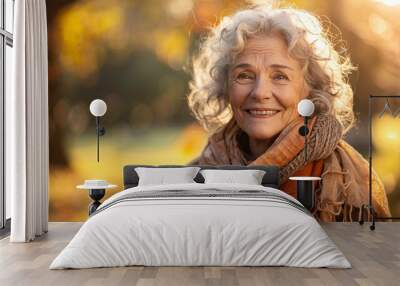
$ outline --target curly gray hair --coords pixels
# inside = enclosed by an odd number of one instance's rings
[[[339,53],[329,39],[329,31],[323,28],[322,22],[315,16],[305,11],[293,8],[275,8],[270,5],[254,5],[223,18],[219,25],[211,29],[210,33],[201,43],[199,53],[193,59],[192,66],[193,80],[189,83],[190,91],[187,99],[190,109],[206,130],[215,131],[226,124],[232,117],[232,111],[227,93],[228,89],[228,72],[238,55],[244,50],[248,38],[278,33],[285,40],[290,56],[300,63],[309,92],[308,98],[314,102],[317,114],[330,113],[334,115],[342,125],[345,134],[353,126],[355,119],[353,109],[353,92],[348,79],[349,74],[355,69],[344,49]]]

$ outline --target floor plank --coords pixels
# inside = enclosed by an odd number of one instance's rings
[[[395,222],[377,223],[376,231],[369,231],[368,224],[361,226],[356,223],[327,223],[322,225],[330,237],[344,253],[352,265],[353,269],[315,269],[280,267],[145,267],[141,266],[76,270],[65,270],[49,271],[48,267],[57,254],[62,250],[80,228],[83,223],[50,223],[48,233],[31,243],[10,243],[8,238],[0,239],[0,285],[4,286],[25,285],[68,285],[125,285],[148,286],[178,286],[182,285],[205,286],[225,285],[230,286],[300,285],[399,285],[398,273],[400,273],[400,223]]]

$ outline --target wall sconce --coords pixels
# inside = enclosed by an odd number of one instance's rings
[[[299,128],[299,131],[300,135],[305,137],[305,160],[307,163],[307,136],[305,136],[309,133],[308,124],[308,120],[314,112],[315,108],[314,103],[310,100],[306,99],[302,99],[298,104],[298,112],[303,118],[304,116],[304,125]]]
[[[91,103],[89,108],[92,115],[96,117],[96,125],[97,145],[97,162],[99,162],[99,137],[104,135],[105,133],[105,129],[104,127],[100,127],[100,117],[101,117],[105,114],[107,110],[107,106],[105,102],[104,101],[99,99],[94,99]]]

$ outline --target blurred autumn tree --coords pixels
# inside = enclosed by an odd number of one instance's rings
[[[60,76],[62,73],[62,68],[58,63],[58,56],[57,58],[58,51],[57,46],[58,36],[55,23],[62,10],[78,0],[58,0],[56,1],[46,1],[48,34],[48,60],[49,82],[49,115],[50,119],[49,124],[49,142],[50,164],[52,166],[56,166],[67,167],[69,164],[65,144],[65,125],[59,120],[54,120],[58,117],[55,116],[56,108],[56,104],[59,99],[57,95],[58,91],[60,88]],[[64,111],[60,110],[58,111],[62,112]]]

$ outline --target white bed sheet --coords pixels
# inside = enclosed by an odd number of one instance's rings
[[[196,198],[157,198],[122,201],[107,208],[105,207],[122,196],[137,192],[175,190],[261,190],[280,195],[298,203],[295,199],[279,190],[261,186],[233,184],[204,184],[193,183],[157,186],[139,186],[116,194],[105,201],[99,208],[106,208],[87,220],[72,240],[50,265],[50,269],[105,267],[136,265],[155,266],[277,266],[351,268],[350,264],[343,254],[331,240],[313,217],[290,205],[256,198]]]

